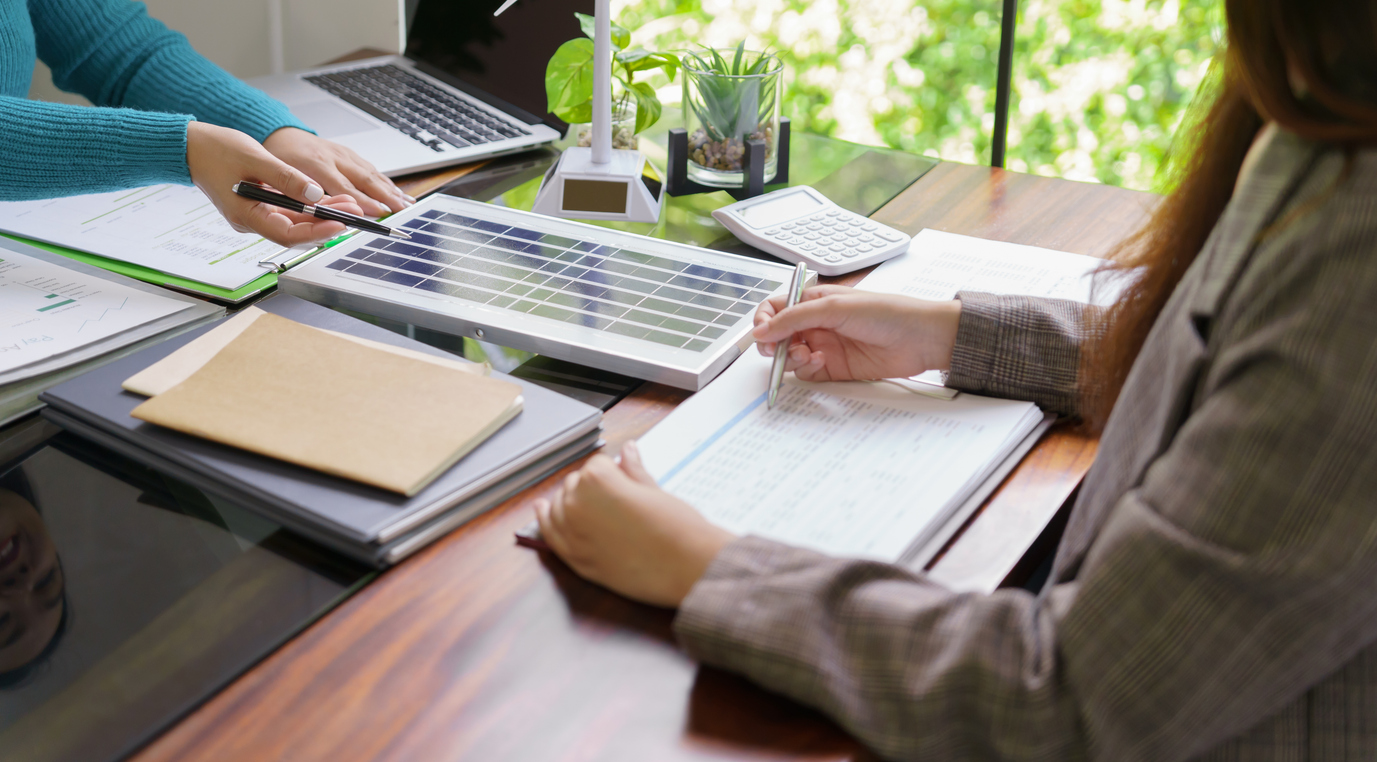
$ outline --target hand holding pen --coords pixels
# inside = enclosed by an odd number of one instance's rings
[[[791,337],[778,342],[772,364],[769,385],[767,391],[767,409],[772,409],[776,401],[779,390],[781,386],[790,347]],[[798,303],[806,286],[808,277],[807,268],[805,262],[798,262],[787,295],[786,309],[793,307]]]
[[[323,220],[338,222],[348,227],[391,237],[406,239],[411,238],[407,233],[381,224],[363,217],[320,204],[308,204],[276,192],[258,184],[242,181],[234,184],[233,191],[243,197]]]

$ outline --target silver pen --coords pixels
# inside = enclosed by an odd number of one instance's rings
[[[776,401],[783,377],[788,353],[792,339],[792,335],[778,343],[772,365],[770,382],[768,390],[767,409],[772,409]],[[798,262],[788,294],[788,299],[785,310],[797,304],[801,297],[807,281],[807,268],[805,262]]]

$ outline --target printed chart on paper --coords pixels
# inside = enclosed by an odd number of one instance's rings
[[[115,192],[31,201],[0,203],[0,230],[28,238],[154,269],[168,274],[231,290],[238,289],[269,271],[257,263],[265,259],[278,259],[285,249],[256,235],[234,232],[205,194],[193,186],[157,185]]]
[[[9,251],[0,252],[0,374],[80,347],[189,308],[188,303],[144,292]]]

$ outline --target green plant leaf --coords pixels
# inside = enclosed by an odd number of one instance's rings
[[[589,122],[591,118],[594,62],[594,46],[592,41],[587,39],[575,39],[562,44],[547,64],[546,83],[548,109],[559,118],[570,123]]]
[[[630,86],[629,91],[635,99],[637,107],[636,125],[634,132],[639,133],[650,127],[658,121],[662,112],[662,106],[653,88],[647,83],[636,83]]]
[[[627,81],[629,85],[630,76],[637,72],[659,68],[663,70],[670,81],[674,81],[679,65],[679,59],[671,54],[653,53],[642,48],[635,48],[617,54],[616,59],[624,68],[628,75]]]
[[[610,23],[611,31],[611,40],[615,49],[622,50],[628,47],[630,43],[630,32],[614,21]],[[590,40],[595,38],[596,33],[595,22],[596,17],[576,12],[575,14],[579,21],[581,30]]]

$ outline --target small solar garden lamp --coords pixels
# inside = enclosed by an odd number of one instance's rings
[[[565,218],[643,222],[656,222],[659,218],[664,187],[662,180],[642,153],[635,150],[613,149],[611,89],[612,48],[609,0],[595,0],[594,79],[590,147],[573,146],[565,149],[556,164],[543,177],[532,212]],[[516,0],[507,0],[493,15],[498,15],[514,4]]]

